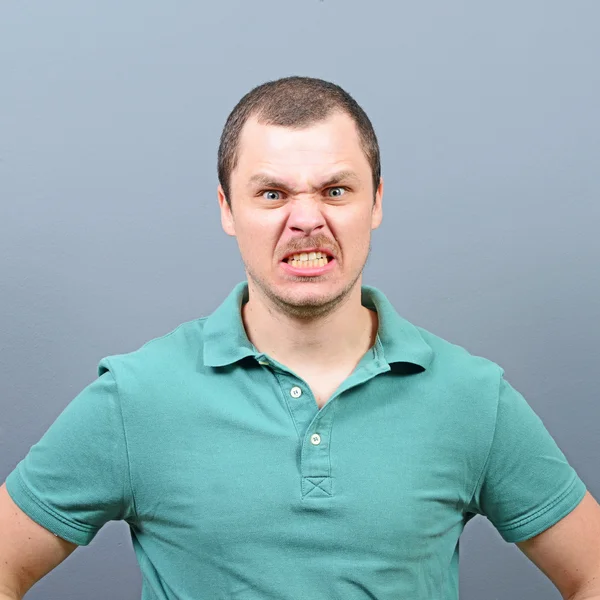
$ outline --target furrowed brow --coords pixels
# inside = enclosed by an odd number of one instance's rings
[[[250,178],[249,183],[263,188],[282,189],[294,193],[298,191],[288,183],[282,180],[278,180],[271,176],[266,174],[259,173],[254,175]],[[343,183],[353,183],[357,185],[360,183],[360,179],[354,171],[346,170],[333,174],[312,189],[314,191]]]
[[[351,183],[358,184],[360,183],[360,179],[356,173],[349,170],[344,170],[346,171],[341,171],[332,175],[326,180],[321,183],[320,188],[330,187],[342,183]]]
[[[273,177],[266,174],[259,173],[252,176],[249,181],[250,184],[259,187],[263,188],[276,189],[283,189],[287,191],[295,192],[296,190],[286,182],[281,180],[278,180]]]

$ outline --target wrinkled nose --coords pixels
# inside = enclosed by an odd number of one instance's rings
[[[321,203],[312,198],[308,197],[294,200],[290,205],[290,212],[288,220],[288,227],[293,231],[297,233],[301,232],[308,236],[321,230],[325,225],[325,220],[321,208]]]

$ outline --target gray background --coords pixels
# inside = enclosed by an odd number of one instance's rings
[[[410,2],[342,0],[99,1],[1,2],[0,6],[0,481],[7,475],[70,400],[94,378],[101,357],[129,351],[187,321],[209,313],[244,275],[235,242],[220,230],[216,197],[216,148],[223,121],[238,99],[254,85],[279,76],[301,74],[328,78],[347,88],[370,114],[381,141],[385,187],[383,226],[376,232],[364,282],[383,288],[403,317],[503,366],[508,380],[525,395],[595,496],[600,497],[597,375],[600,359],[599,244],[600,140],[600,5],[596,0],[568,2]],[[139,599],[140,578],[125,525],[112,522],[32,590],[30,599]],[[552,584],[481,517],[468,525],[461,543],[461,599],[559,598]]]

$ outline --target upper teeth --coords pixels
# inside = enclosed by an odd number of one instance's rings
[[[302,253],[296,254],[289,256],[287,260],[289,261],[293,260],[298,261],[303,261],[319,259],[327,257],[327,254],[323,252],[311,252],[309,253]]]

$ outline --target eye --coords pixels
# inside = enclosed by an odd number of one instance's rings
[[[341,197],[346,191],[347,190],[343,187],[338,187],[340,186],[336,187],[333,187],[328,189],[328,196],[331,197],[336,197],[334,198]]]
[[[263,198],[267,199],[268,200],[277,200],[281,199],[281,195],[280,192],[273,190],[268,190],[262,193]]]

